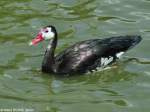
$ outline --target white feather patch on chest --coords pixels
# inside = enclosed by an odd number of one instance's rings
[[[107,58],[105,57],[106,58],[102,57],[101,60],[101,66],[105,66],[109,64],[109,63],[113,61],[113,56],[112,58],[111,56]]]
[[[121,57],[124,53],[125,52],[120,52],[116,54],[117,59],[118,58],[122,58]]]
[[[47,48],[49,51],[51,49],[52,45],[52,40],[50,40],[48,45]]]
[[[48,45],[47,48],[49,51],[51,49],[51,45]]]

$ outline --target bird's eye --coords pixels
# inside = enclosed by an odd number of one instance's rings
[[[45,33],[48,33],[48,30],[45,30]]]

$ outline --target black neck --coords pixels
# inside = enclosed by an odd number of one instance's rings
[[[47,48],[45,52],[44,58],[42,64],[42,71],[44,72],[48,72],[46,73],[51,72],[56,72],[54,71],[55,63],[55,56],[54,56],[56,45],[57,47],[57,34],[55,34],[55,37],[51,40],[50,41]]]

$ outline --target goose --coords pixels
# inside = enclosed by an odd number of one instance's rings
[[[36,37],[30,43],[30,45],[35,45],[39,43],[44,40],[49,40],[49,43],[47,47],[45,52],[44,57],[42,64],[42,72],[48,73],[61,74],[82,74],[86,73],[90,71],[97,70],[97,68],[104,68],[109,65],[113,63],[118,59],[127,51],[135,46],[142,40],[141,36],[137,35],[131,35],[119,36],[102,39],[91,39],[78,42],[72,45],[61,52],[59,54],[55,55],[55,50],[57,46],[58,35],[55,27],[51,25],[44,27],[39,31],[39,32]]]

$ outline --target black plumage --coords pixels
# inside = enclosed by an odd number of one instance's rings
[[[141,37],[136,35],[128,36],[121,36],[108,38],[102,39],[94,39],[82,41],[77,43],[66,49],[60,53],[58,55],[54,56],[54,52],[57,45],[57,33],[55,29],[53,29],[54,33],[56,34],[54,38],[51,40],[50,41],[49,46],[52,46],[49,48],[47,48],[45,53],[42,65],[42,71],[47,73],[66,74],[86,73],[87,71],[91,71],[97,68],[98,67],[102,67],[106,66],[111,63],[115,62],[118,57],[117,58],[117,53],[124,52],[133,47],[141,41]],[[106,64],[103,59],[107,59],[106,61],[110,60],[108,61],[110,62]]]

